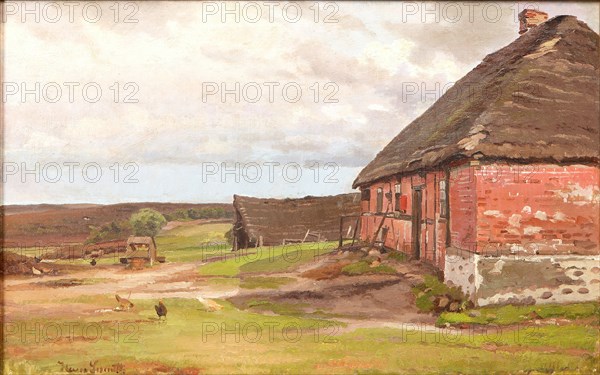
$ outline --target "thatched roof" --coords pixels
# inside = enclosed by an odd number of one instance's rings
[[[507,159],[522,162],[550,162],[565,163],[578,162],[599,163],[599,57],[598,52],[599,36],[584,23],[571,16],[558,16],[528,31],[506,47],[486,57],[479,65],[460,80],[423,114],[401,131],[361,172],[353,183],[355,187],[393,175],[431,168],[452,160],[475,157],[493,159]]]
[[[233,205],[238,215],[236,226],[240,226],[239,230],[244,231],[251,241],[257,243],[259,236],[263,236],[263,245],[274,245],[281,244],[284,239],[302,239],[308,230],[321,233],[322,236],[328,240],[336,240],[339,235],[340,215],[360,215],[360,194],[353,193],[333,196],[317,197],[308,196],[300,199],[269,199],[257,198],[235,195]]]

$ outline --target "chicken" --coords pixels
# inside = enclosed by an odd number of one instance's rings
[[[159,319],[160,321],[162,316],[164,316],[166,320],[167,313],[167,309],[162,300],[163,299],[159,300],[158,305],[155,305],[155,309]]]
[[[132,303],[127,299],[121,297],[117,294],[115,295],[117,302],[118,300],[119,306],[114,310],[128,310],[134,307],[134,304]]]
[[[222,309],[222,306],[217,303],[213,301],[208,299],[204,299],[202,296],[198,296],[197,299],[201,304],[205,307],[206,311],[212,312],[213,311],[217,311]]]

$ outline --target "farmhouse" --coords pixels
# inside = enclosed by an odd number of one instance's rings
[[[351,219],[354,214],[354,220],[347,220],[348,226],[348,232],[354,232],[353,224],[357,219],[360,213],[360,195],[356,193],[322,197],[309,196],[299,199],[264,199],[234,195],[235,222],[233,230],[234,244],[234,249],[253,247],[264,245],[279,245],[294,242],[308,242],[332,240],[337,240],[340,235],[341,220],[346,217]]]
[[[405,128],[360,172],[352,187],[361,189],[361,238],[365,240],[377,237],[387,248],[402,251],[435,266],[449,284],[460,285],[478,305],[501,303],[536,303],[593,300],[600,297],[599,189],[599,35],[572,16],[557,16],[532,28],[532,21],[522,23],[525,32],[511,44],[487,56],[479,65],[460,80],[423,114]]]

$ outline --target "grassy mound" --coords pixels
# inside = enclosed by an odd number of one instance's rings
[[[472,307],[472,303],[468,300],[468,296],[465,295],[459,287],[450,287],[440,281],[437,277],[430,275],[424,275],[425,282],[416,286],[413,290],[416,300],[416,306],[421,310],[425,312],[435,312],[439,313],[443,311],[448,311],[457,312]]]
[[[556,304],[521,306],[505,305],[507,306],[487,306],[470,311],[458,312],[445,312],[441,314],[436,323],[436,325],[442,326],[448,323],[452,325],[465,324],[475,324],[484,325],[488,324],[503,325],[517,324],[537,319],[561,318],[570,320],[583,319],[592,317],[596,317],[594,325],[600,324],[600,304],[596,302],[562,305]]]
[[[294,281],[294,278],[286,277],[260,277],[249,277],[243,278],[240,284],[240,288],[251,289],[277,289],[281,286],[288,284]]]
[[[371,264],[367,261],[363,261],[358,262],[347,265],[342,268],[342,273],[349,276],[354,276],[366,274],[396,274],[396,270],[388,265],[381,264],[375,267],[371,267]]]

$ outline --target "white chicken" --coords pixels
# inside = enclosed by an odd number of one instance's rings
[[[217,311],[222,309],[222,306],[215,302],[209,299],[206,299],[201,296],[198,296],[197,299],[204,307],[206,311],[210,312]]]

